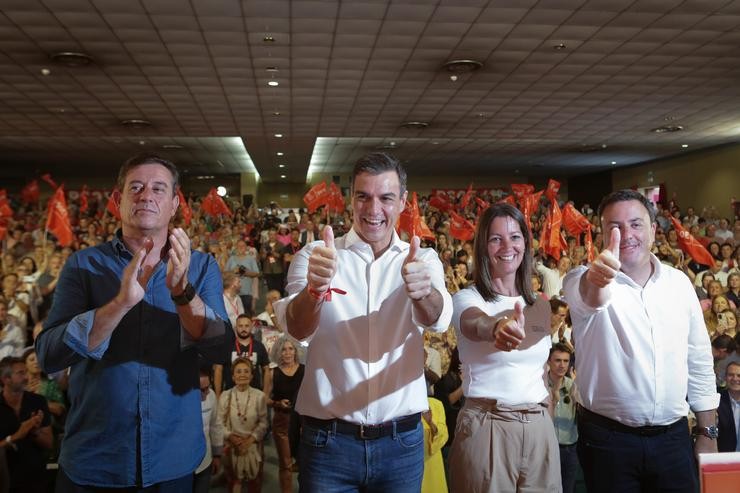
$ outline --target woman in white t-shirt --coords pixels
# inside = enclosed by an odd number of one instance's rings
[[[561,491],[558,444],[546,402],[549,395],[545,381],[545,366],[551,345],[550,304],[534,294],[531,285],[532,261],[529,231],[521,211],[507,204],[494,204],[480,218],[475,238],[473,276],[476,284],[455,294],[453,322],[457,331],[459,352],[462,365],[465,404],[458,418],[450,459],[451,491]]]

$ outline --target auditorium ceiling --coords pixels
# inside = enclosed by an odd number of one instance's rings
[[[404,159],[411,173],[473,176],[518,173],[535,176],[570,176],[630,165],[740,141],[740,1],[730,0],[293,0],[0,0],[0,173],[7,177],[23,177],[44,172],[110,175],[126,157],[140,151],[154,151],[172,158],[193,176],[257,171],[265,183],[305,183],[308,173],[344,173],[359,155],[382,148]]]

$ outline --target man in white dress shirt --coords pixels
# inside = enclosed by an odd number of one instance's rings
[[[276,311],[291,335],[308,347],[305,375],[297,399],[296,411],[303,416],[299,483],[302,492],[326,491],[417,492],[421,489],[424,455],[420,413],[428,409],[424,371],[423,330],[442,332],[448,328],[452,311],[451,299],[445,288],[442,264],[433,249],[420,249],[418,236],[409,244],[400,240],[393,229],[406,200],[406,175],[398,160],[386,154],[375,153],[360,159],[354,167],[352,190],[353,223],[350,232],[334,241],[331,226],[324,227],[323,240],[308,245],[295,256],[288,275],[288,297],[276,304]]]
[[[655,214],[650,203],[637,191],[623,190],[607,195],[599,207],[599,214],[609,245],[588,268],[582,266],[571,271],[564,280],[565,297],[570,307],[575,345],[578,349],[576,364],[581,402],[578,415],[579,435],[578,450],[587,488],[591,492],[698,492],[698,479],[686,416],[691,408],[696,414],[698,425],[694,430],[696,440],[693,452],[717,452],[715,419],[719,397],[715,390],[712,354],[699,303],[692,286],[685,274],[660,262],[650,251],[655,235]]]

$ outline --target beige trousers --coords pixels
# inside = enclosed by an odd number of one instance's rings
[[[543,404],[528,404],[512,407],[497,405],[496,400],[473,398],[468,398],[458,417],[453,445],[450,454],[450,485],[452,493],[473,493],[562,492],[558,444],[551,418]]]

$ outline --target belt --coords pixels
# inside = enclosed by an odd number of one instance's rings
[[[320,419],[308,416],[302,416],[303,422],[310,426],[341,434],[350,435],[354,436],[359,439],[370,440],[386,436],[391,436],[394,432],[404,432],[413,430],[419,425],[421,418],[421,412],[409,415],[378,424],[371,425],[367,424],[358,424],[352,423],[339,419]]]
[[[668,425],[651,425],[636,427],[632,427],[593,412],[580,405],[577,407],[577,415],[580,420],[587,423],[591,423],[604,428],[614,431],[641,436],[655,436],[663,434],[682,426],[688,430],[688,422],[686,416],[673,423]]]

